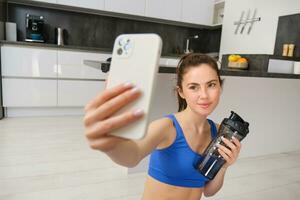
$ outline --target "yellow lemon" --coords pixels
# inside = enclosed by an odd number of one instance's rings
[[[232,62],[236,62],[237,60],[241,58],[241,57],[242,56],[233,54],[228,57],[228,61]]]

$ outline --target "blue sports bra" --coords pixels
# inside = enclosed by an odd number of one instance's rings
[[[154,150],[151,154],[148,172],[149,175],[155,179],[161,182],[176,186],[189,187],[204,187],[209,180],[199,173],[195,167],[195,165],[203,159],[202,155],[195,152],[191,149],[186,140],[181,127],[173,114],[166,116],[171,119],[176,130],[176,139],[170,146],[163,149],[158,149]],[[213,121],[208,119],[211,129],[211,133],[213,139],[217,136],[217,129]]]

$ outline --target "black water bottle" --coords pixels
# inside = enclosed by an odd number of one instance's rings
[[[226,162],[223,157],[219,154],[217,145],[220,144],[226,146],[223,142],[221,138],[222,137],[229,139],[227,140],[232,140],[232,136],[236,138],[240,141],[244,139],[249,132],[249,123],[244,121],[240,116],[235,113],[236,112],[231,111],[231,114],[229,118],[227,118],[223,119],[218,132],[218,137],[213,140],[206,149],[203,154],[203,160],[196,166],[199,172],[204,176],[211,180],[212,180],[221,168],[225,163]]]

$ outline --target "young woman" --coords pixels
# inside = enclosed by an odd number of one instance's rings
[[[85,134],[89,142],[90,147],[94,149],[100,150],[105,153],[115,162],[123,166],[132,167],[136,165],[146,156],[151,153],[148,175],[146,181],[142,200],[164,200],[168,199],[177,200],[199,200],[203,194],[206,196],[213,196],[222,186],[225,173],[228,167],[235,162],[240,151],[241,145],[239,141],[234,138],[232,142],[224,138],[223,140],[227,147],[220,145],[218,150],[226,162],[214,179],[210,181],[200,174],[194,167],[195,162],[201,159],[204,150],[213,138],[217,136],[218,125],[206,117],[213,112],[218,103],[222,88],[222,84],[216,62],[208,56],[200,54],[192,53],[183,56],[179,62],[177,69],[177,84],[176,88],[178,97],[179,108],[179,112],[154,121],[149,125],[147,135],[142,139],[137,141],[124,139],[108,135],[110,131],[122,127],[139,119],[144,115],[142,110],[131,111],[117,116],[111,117],[111,115],[126,105],[139,97],[140,93],[138,88],[129,83],[117,86],[114,88],[108,89],[91,101],[85,108],[86,112],[84,120],[86,129]]]

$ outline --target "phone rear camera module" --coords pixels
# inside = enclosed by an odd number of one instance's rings
[[[119,48],[117,51],[118,56],[119,55],[122,55],[123,51],[122,48]]]

